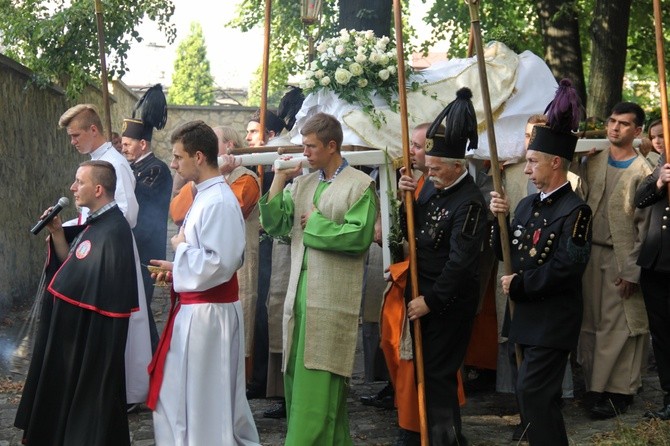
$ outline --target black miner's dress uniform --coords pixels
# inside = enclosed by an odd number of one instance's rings
[[[515,217],[509,228],[512,268],[516,275],[510,284],[510,298],[516,304],[509,330],[509,341],[519,345],[523,352],[523,361],[518,372],[517,393],[522,419],[528,426],[528,437],[531,445],[568,445],[559,403],[561,396],[561,385],[569,352],[577,345],[583,312],[582,293],[582,276],[590,255],[591,225],[591,209],[572,190],[567,183],[541,201],[539,193],[528,196],[520,202],[515,211]],[[497,220],[493,229],[491,243],[498,257],[503,258]]]
[[[469,89],[463,88],[457,92],[457,99],[448,105],[427,131],[426,156],[441,157],[452,163],[451,170],[459,163],[465,173],[444,189],[437,189],[431,180],[426,181],[415,203],[415,219],[414,223],[418,277],[418,295],[422,295],[430,311],[420,318],[425,382],[427,420],[430,444],[434,446],[466,445],[467,441],[461,433],[461,421],[458,397],[457,373],[464,359],[479,298],[479,257],[485,235],[486,205],[481,192],[465,169],[465,150],[467,141],[476,142],[476,119]],[[447,114],[447,130],[440,124]]]
[[[661,387],[665,394],[663,405],[664,418],[670,417],[670,205],[668,201],[667,186],[658,191],[656,184],[658,180],[660,168],[666,163],[664,154],[653,173],[643,181],[636,192],[635,201],[637,207],[641,208],[652,206],[649,228],[647,237],[643,243],[637,263],[641,268],[640,282],[647,311],[652,339],[652,344],[656,361]]]
[[[462,364],[470,337],[479,297],[478,260],[485,231],[486,215],[484,198],[470,175],[466,175],[462,180],[451,188],[443,191],[437,190],[431,181],[426,181],[415,204],[415,230],[419,295],[423,295],[431,311],[421,318],[421,326],[426,392],[426,409],[432,445],[442,445],[464,444],[461,435],[461,422],[457,388],[457,372]]]

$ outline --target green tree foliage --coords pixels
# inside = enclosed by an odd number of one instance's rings
[[[214,88],[214,80],[210,70],[210,64],[207,58],[207,51],[201,25],[195,22],[190,25],[190,33],[186,39],[179,44],[172,77],[172,85],[168,92],[168,103],[182,105],[214,105],[215,101]]]
[[[65,88],[72,98],[90,82],[100,83],[100,64],[94,3],[90,0],[26,0],[20,1],[0,0],[2,15],[0,22],[0,51],[31,69],[35,74],[34,81],[41,85],[53,82]],[[144,17],[156,22],[171,43],[175,38],[175,30],[169,21],[175,9],[171,0],[144,0],[140,2],[123,0],[102,0],[108,71],[109,77],[121,77],[126,71],[126,55],[132,43],[142,41],[142,37],[135,30]]]
[[[625,70],[625,79],[622,89],[622,99],[627,100],[634,100],[647,109],[657,109],[659,105],[659,97],[657,91],[657,75],[653,18],[653,0],[634,0],[631,5],[629,30],[627,38],[627,45],[615,50],[626,52]],[[546,55],[536,8],[540,0],[498,0],[481,2],[480,15],[484,40],[501,40],[517,52],[528,49],[539,55]],[[436,0],[424,20],[426,24],[434,28],[432,38],[423,45],[424,50],[434,43],[451,37],[450,57],[463,57],[466,51],[469,26],[469,13],[466,5],[460,0]],[[608,39],[602,33],[608,32],[616,33],[622,30],[610,29],[598,22],[599,18],[593,14],[597,4],[606,8],[616,6],[619,0],[576,0],[571,2],[577,13],[585,76],[585,84],[589,84],[591,66],[592,44],[594,38]],[[670,3],[662,2],[663,27],[666,43],[670,35]],[[592,110],[603,108],[595,105]],[[666,64],[670,61],[666,55]]]
[[[268,74],[268,106],[277,106],[279,101],[286,89],[285,85],[290,75],[303,71],[305,62],[307,58],[307,37],[310,33],[313,35],[318,33],[320,37],[333,36],[337,28],[337,0],[323,0],[321,27],[303,25],[300,18],[300,2],[293,0],[274,0],[271,4],[271,17],[269,55],[270,66]],[[245,32],[264,24],[266,0],[243,0],[238,4],[237,15],[228,25],[239,29]],[[249,96],[249,103],[256,105],[260,103],[261,83],[261,69],[259,68],[250,87]],[[251,52],[249,57],[256,57],[260,68],[262,65],[263,48],[259,47],[256,52]]]

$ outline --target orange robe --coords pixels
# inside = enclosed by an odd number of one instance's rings
[[[257,181],[250,175],[242,175],[236,181],[229,185],[232,191],[235,195],[240,205],[244,219],[246,219],[260,198],[260,188]],[[177,195],[172,200],[170,204],[170,215],[176,225],[180,226],[194,199],[195,189],[191,181],[182,187]]]

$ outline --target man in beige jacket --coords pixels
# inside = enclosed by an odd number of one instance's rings
[[[594,403],[590,410],[591,418],[604,419],[626,412],[641,384],[641,371],[648,334],[648,324],[643,299],[638,285],[640,269],[635,263],[648,226],[648,210],[636,209],[634,199],[636,189],[651,171],[648,163],[633,147],[633,140],[641,134],[645,113],[636,103],[623,102],[614,106],[607,123],[607,135],[611,144],[609,148],[591,157],[581,165],[581,177],[585,184],[586,200],[593,211],[593,246],[590,261],[584,274],[583,286],[584,302],[584,314],[578,349],[578,360],[582,365],[587,388],[593,398],[587,398],[587,403]]]

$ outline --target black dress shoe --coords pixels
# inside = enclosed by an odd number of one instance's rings
[[[285,400],[281,400],[281,401],[263,412],[263,418],[281,419],[286,418],[286,407]]]
[[[398,436],[396,440],[395,446],[421,446],[421,438],[419,433],[400,428],[399,431]]]
[[[606,392],[603,395],[602,399],[594,405],[590,412],[591,418],[600,420],[612,418],[627,412],[628,409],[632,402],[632,395],[615,394]]]
[[[376,394],[367,396],[360,397],[360,400],[363,405],[386,409],[392,409],[395,407],[394,402],[394,390],[391,384],[389,382],[385,387]]]
[[[527,432],[528,426],[524,425],[523,423],[519,423],[515,428],[515,429],[512,435],[512,441],[515,442],[523,441],[527,441]]]
[[[661,420],[666,421],[670,420],[670,404],[666,404],[665,406],[658,410],[653,411],[651,410],[645,412],[644,417],[650,419],[657,419]]]

